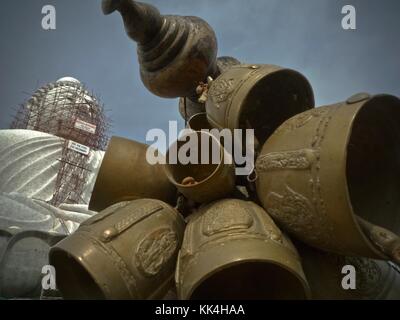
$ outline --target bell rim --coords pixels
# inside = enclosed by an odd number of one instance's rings
[[[177,275],[178,279],[177,283],[178,295],[181,299],[190,299],[195,291],[201,284],[212,276],[231,267],[243,264],[258,262],[275,265],[288,272],[297,282],[300,285],[304,295],[303,299],[311,299],[311,292],[307,280],[302,269],[301,262],[298,255],[287,247],[274,241],[259,237],[255,238],[248,238],[242,237],[238,239],[232,239],[228,242],[224,244],[224,249],[223,254],[217,252],[220,246],[214,245],[206,249],[202,248],[191,256],[185,267],[186,270],[177,270]],[[240,258],[228,255],[226,258],[227,246],[233,252],[237,251],[237,242],[246,243],[246,247],[250,243],[253,250],[257,247],[258,258],[248,251],[245,251]],[[212,272],[206,272],[199,265],[198,261],[202,255],[206,262],[213,253],[218,253],[214,256],[218,262],[208,263]],[[268,249],[279,250],[283,250],[282,254],[268,254]],[[288,266],[288,261],[292,261],[291,266]],[[286,258],[280,258],[283,254]],[[180,269],[182,264],[178,263]],[[207,256],[204,255],[207,250]],[[190,272],[187,271],[189,266]],[[182,253],[178,256],[181,257]]]
[[[171,205],[177,189],[163,175],[162,165],[156,164],[153,166],[149,164],[149,168],[145,170],[156,170],[161,173],[158,182],[157,187],[152,183],[154,194],[151,194],[147,191],[141,191],[137,188],[130,191],[126,191],[127,185],[131,186],[135,184],[131,178],[135,176],[130,169],[132,169],[131,161],[125,160],[131,160],[133,152],[136,158],[146,157],[145,156],[150,147],[161,154],[161,152],[143,143],[117,136],[113,136],[110,141],[99,169],[89,203],[89,210],[97,211],[101,211],[119,202],[150,198],[151,199],[159,199]],[[125,150],[123,155],[129,155],[126,159],[121,156],[117,150]],[[141,161],[138,166],[143,168]],[[116,192],[114,187],[118,187]],[[126,190],[121,191],[122,187]],[[135,152],[131,151],[135,148]]]
[[[301,85],[303,89],[298,92],[304,91],[306,92],[305,96],[311,101],[304,111],[312,110],[315,106],[315,96],[314,91],[310,82],[302,73],[293,69],[271,64],[241,64],[239,65],[234,65],[216,78],[215,81],[228,78],[231,73],[238,69],[244,69],[243,74],[250,73],[252,69],[255,70],[255,74],[251,75],[241,84],[237,84],[235,89],[231,94],[230,101],[226,105],[224,118],[222,119],[222,123],[212,115],[214,113],[209,111],[215,108],[215,103],[209,101],[212,99],[208,99],[206,103],[206,111],[209,122],[216,128],[228,128],[232,130],[240,127],[240,115],[241,115],[248,96],[252,90],[259,82],[279,73],[286,73],[292,77],[294,76],[302,82]],[[233,102],[237,96],[242,96],[246,98],[241,99],[239,104],[234,104]],[[233,113],[230,112],[233,107],[238,115],[239,116],[229,116]]]
[[[221,169],[225,164],[223,163],[225,156],[227,152],[221,143],[211,134],[207,132],[203,131],[197,131],[191,130],[193,131],[189,133],[185,136],[196,134],[206,134],[218,143],[218,146],[220,150],[220,155],[219,162],[215,168],[209,176],[196,184],[197,185],[185,185],[177,182],[169,168],[168,162],[164,167],[164,171],[171,183],[180,189],[187,190],[193,190],[193,188],[203,185],[215,177],[216,175]],[[168,159],[170,149],[180,141],[176,141],[168,150],[166,154],[166,159]]]
[[[329,171],[335,171],[335,183],[340,186],[342,196],[341,207],[345,207],[346,214],[341,214],[341,217],[352,224],[346,228],[351,230],[353,240],[346,240],[346,246],[342,245],[343,239],[338,235],[327,244],[319,244],[295,233],[297,238],[302,240],[309,245],[323,250],[338,254],[360,256],[367,257],[373,259],[388,259],[388,257],[378,250],[367,237],[356,220],[356,216],[349,190],[349,186],[346,168],[348,157],[348,147],[354,125],[361,110],[377,99],[392,99],[392,104],[396,101],[397,105],[400,101],[398,98],[392,95],[386,94],[381,94],[350,103],[347,101],[323,106],[309,110],[297,115],[283,123],[280,128],[283,128],[288,121],[292,121],[302,115],[310,115],[317,110],[326,112],[322,117],[333,118],[327,127],[331,127],[339,126],[342,130],[336,130],[336,134],[330,133],[325,134],[325,138],[318,150],[322,154],[321,162],[325,162],[325,166],[324,173],[319,173],[320,182],[322,190],[327,190],[335,187],[327,176],[333,175]],[[278,129],[265,143],[261,151],[261,155],[273,153],[288,152],[310,148],[315,149],[316,147],[304,142],[296,141],[288,146],[283,147],[285,141],[293,137],[293,132],[288,132],[281,133]],[[257,182],[257,192],[264,207],[268,213],[266,196],[268,192],[274,191],[278,188],[269,186],[268,191],[262,191],[262,187],[267,181],[266,174],[259,172],[259,178]],[[332,208],[326,214],[330,225],[333,225],[336,231],[344,226],[346,227],[343,221],[336,220],[332,223],[333,212],[332,205],[334,196],[325,196],[325,200],[327,208]],[[332,145],[336,146],[332,149],[342,150],[342,153],[333,157],[326,152],[327,146]],[[301,133],[307,141],[311,137],[310,133],[313,125],[305,129],[301,128],[296,130],[304,130]],[[345,231],[341,230],[342,236],[346,237]],[[344,113],[349,113],[348,118],[344,118]],[[275,179],[282,175],[274,176]],[[324,146],[325,152],[321,152]],[[291,235],[294,232],[289,229]],[[322,215],[319,211],[318,216]],[[285,186],[282,183],[280,187]]]

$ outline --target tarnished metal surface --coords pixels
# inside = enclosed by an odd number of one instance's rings
[[[48,254],[50,247],[62,239],[65,236],[37,231],[22,231],[9,238],[3,252],[0,257],[0,297],[7,298],[39,298],[42,290],[42,267],[49,264],[48,258]]]
[[[135,141],[117,137],[112,137],[105,155],[94,187],[89,206],[90,210],[100,211],[114,204],[119,202],[144,198],[154,198],[162,200],[174,205],[176,200],[176,189],[168,180],[163,171],[163,168],[161,164],[150,165],[146,157],[149,146]]]
[[[256,163],[257,177],[257,191],[260,199],[268,213],[283,227],[295,236],[312,246],[345,255],[355,255],[381,259],[387,258],[366,236],[357,221],[358,216],[373,224],[386,228],[398,234],[400,230],[400,156],[398,150],[400,139],[400,132],[398,128],[400,121],[400,99],[387,95],[379,95],[318,108],[298,115],[285,122],[266,142]]]
[[[314,109],[313,90],[307,79],[297,71],[266,64],[242,64],[233,57],[217,57],[217,41],[213,29],[203,19],[187,16],[161,15],[155,6],[131,0],[102,0],[102,8],[105,15],[119,10],[129,37],[136,42],[142,81],[151,92],[161,97],[180,98],[179,109],[188,129],[169,149],[165,164],[150,164],[149,154],[160,154],[145,144],[117,137],[112,138],[103,160],[103,153],[90,151],[88,167],[73,163],[64,151],[69,150],[68,139],[94,150],[102,149],[107,142],[105,115],[102,108],[77,80],[68,77],[38,89],[18,113],[19,117],[13,127],[45,131],[51,134],[27,130],[0,130],[0,298],[34,298],[57,295],[57,291],[44,293],[41,287],[41,268],[49,263],[55,267],[57,287],[66,299],[325,299],[400,299],[400,269],[380,258],[400,262],[400,154],[400,99],[387,95],[371,96],[366,93],[357,94],[341,103]],[[212,129],[255,129],[254,150],[246,150],[246,157],[257,157],[255,170],[245,176],[235,176],[235,166],[226,137],[222,144],[213,135],[199,130]],[[342,268],[346,265],[355,266],[356,290],[344,290]],[[75,171],[67,173],[56,181],[58,170],[64,172],[60,162],[90,170],[89,178]],[[305,243],[296,242],[296,248],[275,224]],[[83,193],[66,178],[73,176],[82,180]],[[253,145],[246,133],[246,141],[234,141],[234,147]],[[54,189],[64,191],[68,196],[55,197]],[[83,118],[75,118],[74,107]]]
[[[313,90],[305,77],[296,71],[272,65],[258,65],[242,64],[240,65],[232,66],[213,81],[209,88],[206,110],[210,124],[219,129],[227,128],[232,129],[254,129],[257,140],[261,144],[287,119],[299,113],[314,107],[314,101]]]
[[[232,193],[235,188],[235,172],[232,157],[225,149],[216,138],[206,132],[191,132],[184,136],[181,140],[174,143],[170,148],[166,155],[167,164],[164,168],[167,177],[185,197],[198,203],[205,203],[225,197]],[[173,153],[177,156],[189,141],[192,137],[196,138],[197,163],[182,163],[182,159],[177,157],[175,164],[170,161],[170,157],[175,160]],[[208,140],[208,150],[204,150],[204,145],[201,140]],[[207,156],[206,163],[202,162],[202,153]],[[213,162],[213,154],[216,153],[218,161]]]
[[[152,93],[162,97],[189,97],[194,95],[195,89],[200,81],[205,81],[208,75],[214,76],[217,71],[216,61],[217,51],[217,40],[214,32],[207,22],[197,17],[189,17],[166,15],[161,15],[157,9],[151,5],[131,0],[107,0],[102,3],[105,15],[117,10],[122,14],[126,31],[130,38],[138,43],[138,54],[141,71],[141,77],[144,84]]]
[[[308,297],[309,293],[307,282],[303,273],[298,253],[288,238],[282,233],[263,209],[252,202],[234,199],[226,199],[203,206],[195,215],[190,217],[185,233],[183,244],[179,255],[176,273],[176,282],[179,299],[304,299]]]
[[[311,289],[313,299],[333,300],[358,300],[362,299],[375,300],[400,300],[400,269],[397,269],[386,261],[355,257],[337,255],[330,253],[324,252],[296,242],[296,246],[302,259],[302,263],[304,271]],[[344,266],[353,266],[355,269],[355,288],[351,289],[345,290],[342,283],[345,275],[341,272]]]
[[[205,105],[198,102],[198,97],[197,95],[194,97],[181,97],[179,101],[179,111],[183,119],[187,121],[196,114],[205,112]],[[233,66],[240,64],[240,61],[232,57],[227,56],[217,57],[217,72],[214,76],[218,76]]]
[[[52,248],[50,252],[50,263],[56,267],[57,273],[57,285],[64,298],[83,299],[153,299],[162,298],[171,287],[174,273],[177,255],[182,241],[185,224],[183,219],[177,211],[162,201],[147,199],[142,199],[129,202],[124,202],[113,205],[92,218],[85,221],[75,233]]]

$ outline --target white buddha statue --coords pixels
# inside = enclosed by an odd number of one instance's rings
[[[0,297],[37,297],[38,288],[37,283],[41,276],[41,264],[46,264],[47,258],[46,252],[54,241],[75,231],[80,224],[95,213],[87,209],[94,183],[104,154],[103,151],[91,149],[85,161],[89,170],[84,184],[79,203],[64,203],[56,207],[49,204],[55,191],[58,172],[61,164],[62,152],[65,147],[65,138],[84,144],[81,131],[73,129],[67,108],[78,108],[79,118],[89,122],[99,116],[94,99],[75,78],[65,77],[38,90],[25,106],[26,123],[17,125],[26,129],[14,129],[0,130]],[[37,250],[39,254],[28,254],[32,249]],[[41,238],[35,242],[32,238]]]

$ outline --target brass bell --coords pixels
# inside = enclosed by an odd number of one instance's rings
[[[167,177],[185,197],[198,203],[204,203],[219,199],[229,195],[235,190],[235,169],[231,155],[225,149],[217,139],[209,133],[205,131],[191,131],[183,136],[171,146],[167,153],[166,158],[167,163],[164,168]],[[188,151],[192,154],[189,158],[181,159]],[[189,149],[188,144],[194,147]]]
[[[159,96],[169,98],[194,96],[198,83],[206,80],[207,76],[214,77],[217,73],[216,59],[217,55],[217,41],[213,29],[203,20],[197,17],[189,17],[166,15],[161,15],[159,11],[151,5],[131,0],[103,0],[103,13],[109,14],[117,9],[122,16],[127,34],[133,40],[138,43],[138,54],[142,81],[149,91]]]
[[[176,210],[161,201],[149,199],[141,199],[130,202],[118,203],[106,209],[83,223],[76,232],[52,248],[50,252],[50,264],[55,267],[57,286],[65,299],[161,299],[173,285],[173,278],[177,256],[181,243],[185,226],[184,220]]]
[[[345,102],[318,108],[300,114],[286,121],[266,142],[256,163],[258,179],[256,183],[258,196],[267,212],[286,230],[309,245],[328,251],[344,255],[361,256],[377,259],[391,259],[400,261],[400,240],[395,234],[400,232],[400,152],[399,148],[400,132],[398,128],[400,121],[400,100],[394,96],[386,95],[369,96],[368,94],[360,94],[352,97]]]
[[[261,145],[284,121],[297,114],[314,107],[314,101],[313,90],[305,77],[296,71],[272,65],[250,65],[243,64],[232,66],[223,73],[211,83],[208,93],[208,99],[206,103],[206,109],[209,121],[212,126],[219,129],[227,128],[232,129],[254,129],[255,137]]]
[[[182,247],[179,255],[175,278],[179,299],[205,299],[209,300],[218,299],[222,300],[229,299],[306,299],[309,295],[309,290],[307,282],[302,270],[300,259],[296,250],[288,238],[282,233],[263,209],[254,203],[236,199],[225,199],[201,207],[197,213],[190,217],[185,233]]]
[[[100,211],[118,202],[144,198],[149,198],[160,199],[175,206],[176,196],[176,189],[168,180],[165,176],[163,171],[162,164],[156,164],[152,165],[147,161],[146,154],[150,147],[144,144],[134,141],[118,137],[112,137],[101,165],[94,187],[89,206],[90,210]]]
[[[295,243],[301,257],[303,269],[309,283],[313,299],[322,300],[359,300],[363,299],[374,300],[400,300],[400,270],[394,265],[389,262],[380,260],[375,260],[367,258],[346,256],[338,255],[318,250],[301,243]]]

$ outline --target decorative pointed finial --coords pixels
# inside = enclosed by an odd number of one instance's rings
[[[133,0],[103,0],[102,7],[105,14],[118,10],[123,18],[126,31],[130,38],[138,43],[138,54],[141,71],[141,78],[146,87],[153,93],[159,96],[169,98],[194,96],[196,88],[200,82],[206,82],[208,76],[215,77],[218,69],[216,65],[217,41],[213,29],[203,20],[196,17],[164,16],[153,6]]]
[[[105,15],[111,14],[113,12],[119,8],[124,0],[103,0],[102,3],[102,10]]]

